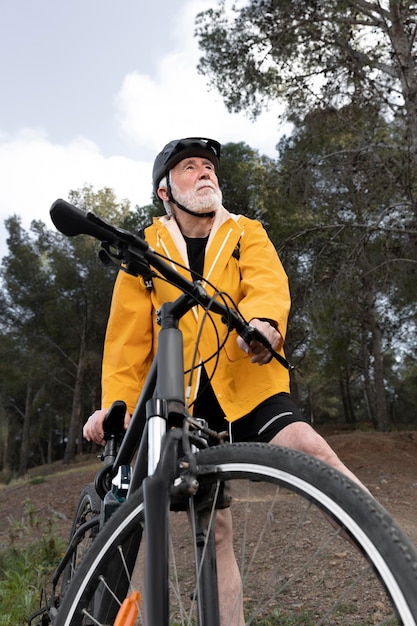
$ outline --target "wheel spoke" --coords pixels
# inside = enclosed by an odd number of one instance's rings
[[[352,483],[319,462],[293,451],[254,444],[234,444],[206,450],[197,455],[200,489],[189,511],[175,508],[169,515],[170,555],[169,616],[163,626],[213,626],[199,597],[201,565],[196,566],[196,543],[207,535],[215,519],[214,493],[221,493],[226,480],[231,488],[234,550],[240,574],[233,597],[229,595],[224,603],[220,592],[223,620],[221,626],[237,626],[236,617],[243,601],[246,624],[253,626],[292,624],[303,626],[399,625],[414,626],[417,621],[417,554],[384,509]],[[65,595],[54,626],[77,626],[91,624],[125,626],[143,624],[142,605],[147,602],[158,602],[158,589],[147,589],[143,571],[144,559],[142,554],[146,538],[146,522],[140,493],[123,504],[100,532],[86,557],[78,568],[68,591]],[[142,594],[141,610],[131,599],[123,603],[136,589]],[[199,512],[198,525],[207,519],[203,532],[189,521],[194,520],[194,509]],[[203,541],[199,554],[209,560],[213,556]],[[132,612],[126,619],[119,604]],[[211,586],[206,572],[203,584]],[[109,616],[101,618],[100,612]]]

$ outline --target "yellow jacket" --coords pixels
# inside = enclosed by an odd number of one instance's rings
[[[247,321],[257,317],[276,321],[281,335],[285,337],[290,301],[287,277],[273,245],[259,222],[242,216],[233,215],[222,208],[216,215],[206,248],[204,267],[204,278],[232,298]],[[132,413],[155,353],[159,328],[155,318],[155,311],[165,302],[174,300],[180,293],[178,289],[156,277],[151,293],[146,290],[142,277],[133,277],[120,270],[116,280],[105,340],[102,377],[102,407],[109,407],[114,400],[123,399]],[[239,348],[234,330],[221,351],[211,382],[213,389],[228,420],[233,421],[248,413],[265,399],[278,392],[289,392],[289,376],[287,370],[275,360],[264,366],[250,363],[250,357]],[[145,231],[145,238],[154,250],[189,268],[185,241],[174,219],[166,216],[157,219]],[[185,370],[189,369],[192,363],[197,337],[204,311],[199,307],[195,307],[180,320],[179,328],[183,331]],[[215,352],[218,342],[212,322],[205,318],[198,349],[198,359],[206,360]],[[211,314],[221,341],[225,338],[227,329],[217,314]],[[194,398],[198,386],[199,368],[192,381],[190,403]],[[212,375],[216,360],[212,359],[205,365],[208,376]],[[190,279],[190,270],[182,270],[173,265],[183,275]],[[214,290],[208,283],[203,285],[211,296]],[[238,245],[240,250],[240,259],[232,255]],[[190,382],[186,374],[184,381],[185,387]]]

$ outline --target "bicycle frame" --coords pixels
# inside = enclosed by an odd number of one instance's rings
[[[263,335],[244,320],[238,312],[209,296],[198,281],[192,282],[183,277],[149,247],[145,241],[129,232],[114,227],[91,213],[85,213],[61,199],[52,204],[50,213],[55,226],[65,235],[89,234],[100,240],[106,257],[124,261],[122,269],[136,276],[151,267],[183,292],[174,302],[163,304],[157,314],[160,327],[157,352],[126,433],[113,462],[103,468],[96,478],[96,490],[102,494],[121,465],[130,464],[137,450],[138,454],[134,466],[128,496],[132,496],[139,487],[143,487],[147,534],[145,561],[145,619],[148,624],[166,623],[169,610],[167,561],[168,545],[168,515],[176,467],[178,445],[181,440],[186,452],[191,450],[182,428],[170,429],[171,424],[178,426],[189,416],[184,397],[184,378],[183,338],[178,326],[180,318],[197,304],[221,316],[229,330],[235,329],[248,344],[254,339],[262,342],[270,351],[272,356],[288,367],[286,360],[273,349]],[[198,580],[217,580],[213,526],[209,528],[206,511],[193,512],[191,504],[192,523],[198,535],[208,537],[208,542],[197,541],[196,567]],[[219,620],[217,585],[198,584],[198,611],[204,611],[206,623],[218,626]],[[174,486],[178,491],[191,496],[195,490],[191,468],[189,473]],[[206,556],[202,560],[203,549]]]
[[[183,373],[183,341],[182,334],[178,327],[179,318],[194,305],[194,299],[187,296],[181,296],[174,302],[163,305],[160,314],[161,329],[158,336],[158,348],[156,358],[156,381],[153,369],[149,375],[149,389],[155,379],[155,392],[150,399],[142,393],[133,421],[141,416],[143,403],[146,403],[146,410],[148,463],[147,476],[143,477],[144,464],[139,453],[133,474],[131,490],[132,494],[139,484],[143,485],[144,501],[147,523],[147,536],[145,558],[145,577],[147,588],[145,592],[145,613],[146,623],[153,624],[164,623],[169,612],[168,599],[168,577],[166,556],[168,552],[168,516],[171,490],[175,476],[178,443],[183,440],[182,429],[166,430],[171,423],[181,421],[188,415],[185,407]],[[198,591],[201,610],[210,610],[209,623],[215,626],[218,622],[218,595],[210,592],[217,587],[199,585]],[[202,545],[195,564],[196,572],[202,568],[203,576],[208,576],[214,581],[218,577],[212,559],[202,559]],[[198,529],[206,525],[205,512],[195,513],[195,523]],[[214,528],[210,528],[210,548],[214,550]],[[123,442],[118,457],[123,460],[124,451]],[[185,490],[193,491],[193,485],[185,485]]]

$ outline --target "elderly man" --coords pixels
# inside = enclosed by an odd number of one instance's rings
[[[169,142],[155,160],[153,175],[154,192],[164,205],[166,213],[145,230],[145,238],[153,248],[187,269],[177,271],[211,282],[204,286],[210,291],[212,283],[231,297],[245,318],[265,335],[274,349],[282,353],[290,304],[288,280],[274,247],[260,223],[240,215],[231,214],[223,206],[217,175],[220,155],[220,143],[204,138],[187,138]],[[216,363],[209,359],[217,342],[216,333],[223,339],[227,330],[220,320],[214,320],[215,327],[205,323],[198,345],[200,366],[194,379],[189,397],[189,405],[194,415],[208,418],[210,427],[219,431],[229,429],[231,441],[263,441],[304,451],[326,462],[357,481],[325,441],[306,421],[289,396],[289,373],[281,364],[271,359],[268,350],[256,340],[248,344],[231,332]],[[85,438],[103,444],[103,419],[113,401],[123,399],[129,407],[125,422],[127,426],[155,353],[155,341],[159,329],[154,313],[165,302],[174,300],[179,294],[177,288],[156,279],[150,291],[141,279],[120,271],[115,285],[104,348],[102,383],[103,392],[102,407],[90,417],[84,428]],[[239,595],[240,581],[232,546],[232,525],[230,509],[217,513],[216,532],[218,573],[222,624],[242,626],[244,622],[241,603],[237,612],[229,598]],[[191,366],[202,313],[195,309],[182,318],[180,325],[184,338],[186,371]]]

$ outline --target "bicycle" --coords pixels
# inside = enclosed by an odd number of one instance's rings
[[[132,626],[137,623],[152,626],[195,624],[199,626],[220,626],[214,526],[217,510],[230,507],[233,514],[235,551],[241,574],[241,593],[229,600],[237,609],[244,603],[245,623],[263,626],[323,624],[327,625],[402,624],[409,626],[417,624],[417,554],[410,542],[383,507],[352,481],[318,460],[297,451],[259,443],[226,443],[223,434],[212,432],[205,421],[197,420],[189,414],[184,397],[184,367],[179,319],[196,303],[211,314],[220,314],[229,330],[235,329],[248,343],[253,337],[269,345],[227,300],[209,296],[199,282],[190,282],[180,275],[139,236],[111,225],[91,213],[86,213],[59,199],[50,207],[54,225],[65,235],[89,234],[101,241],[103,256],[122,262],[127,271],[172,281],[183,293],[173,302],[164,304],[158,314],[160,325],[158,350],[127,431],[123,431],[124,402],[115,403],[106,419],[106,444],[103,455],[104,465],[96,477],[94,489],[90,486],[83,492],[75,517],[70,544],[52,579],[52,590],[45,605],[28,622],[58,626],[101,625]],[[133,467],[124,501],[103,524],[104,503],[121,468]],[[78,556],[83,542],[88,548],[81,561]],[[286,366],[286,361],[269,347],[271,354]],[[217,445],[208,445],[208,439],[214,439]]]

